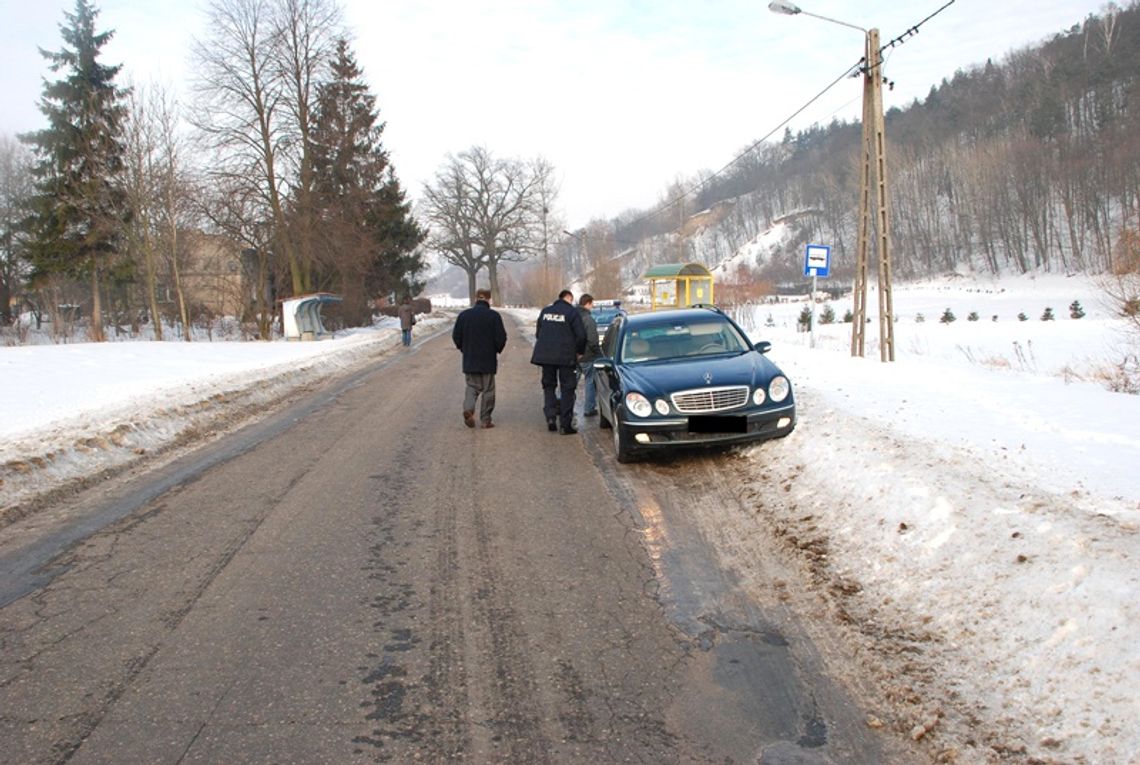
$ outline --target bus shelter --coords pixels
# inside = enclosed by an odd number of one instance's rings
[[[325,328],[321,316],[321,307],[327,304],[342,302],[343,298],[339,295],[327,293],[315,293],[282,300],[282,329],[286,340],[316,340],[333,337],[333,333]]]
[[[713,275],[707,268],[697,263],[664,264],[651,267],[641,278],[649,282],[651,306],[653,310],[665,308],[678,308],[701,304],[712,304],[714,299],[713,294]]]

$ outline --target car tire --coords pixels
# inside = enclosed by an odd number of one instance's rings
[[[626,464],[635,461],[634,453],[630,444],[631,439],[627,430],[620,423],[621,419],[619,411],[614,412],[615,421],[612,425],[614,443],[617,461],[622,464]]]

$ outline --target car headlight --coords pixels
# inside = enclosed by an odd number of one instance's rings
[[[753,403],[758,406],[763,404],[765,400],[766,396],[764,389],[761,387],[757,387],[754,391],[752,397]]]
[[[625,397],[625,405],[627,410],[639,417],[647,417],[651,415],[652,411],[652,406],[647,398],[641,394],[636,392],[630,392]]]
[[[668,415],[670,411],[668,403],[663,399],[657,399],[654,405],[657,412],[661,415]]]
[[[783,376],[776,376],[770,382],[768,388],[769,395],[772,401],[777,402],[782,402],[790,395],[791,389],[790,382]]]

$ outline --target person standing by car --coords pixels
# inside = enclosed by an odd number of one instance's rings
[[[586,336],[586,340],[584,352],[579,360],[580,370],[584,380],[584,407],[583,416],[590,417],[597,415],[595,370],[592,361],[601,355],[600,343],[597,325],[592,313],[594,301],[592,295],[585,293],[579,298],[578,305]]]
[[[544,395],[543,413],[550,431],[560,431],[564,436],[578,433],[573,426],[573,417],[578,359],[585,349],[586,335],[580,313],[574,305],[571,291],[562,289],[557,300],[541,311],[536,323],[535,342],[531,363],[542,367],[541,383]]]
[[[412,326],[416,323],[414,307],[413,308],[410,296],[405,296],[402,301],[398,309],[397,314],[399,319],[402,336],[402,342],[405,347],[411,346],[411,334]]]
[[[476,303],[458,315],[451,337],[455,345],[462,353],[462,370],[465,376],[466,388],[463,409],[463,419],[466,427],[475,428],[475,403],[481,395],[480,418],[483,428],[493,428],[492,415],[495,404],[495,376],[497,372],[497,355],[503,351],[507,338],[501,315],[490,307],[491,293],[486,289],[478,289],[476,293]]]

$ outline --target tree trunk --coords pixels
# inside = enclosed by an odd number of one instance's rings
[[[99,269],[94,256],[92,256],[92,307],[89,334],[90,339],[94,342],[105,342],[105,336],[102,317],[101,295],[100,290]]]

